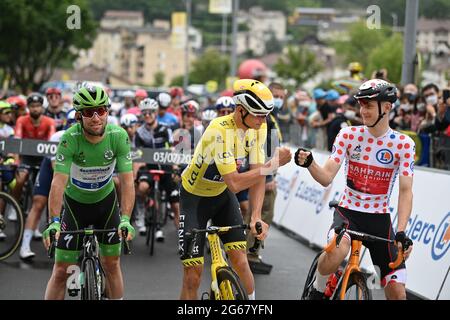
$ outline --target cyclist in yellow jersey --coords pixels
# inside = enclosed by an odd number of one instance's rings
[[[267,236],[268,225],[260,219],[265,187],[265,175],[270,174],[280,166],[284,165],[290,161],[291,155],[289,148],[279,148],[273,158],[265,163],[264,145],[267,131],[266,118],[273,109],[273,97],[269,89],[259,81],[248,79],[239,79],[234,84],[234,100],[237,106],[234,113],[212,120],[198,144],[191,163],[183,172],[180,196],[179,251],[184,267],[184,272],[181,299],[196,299],[203,268],[204,237],[194,240],[192,257],[187,255],[188,247],[192,239],[186,239],[185,232],[195,228],[205,228],[208,220],[212,219],[213,225],[221,226],[242,224],[243,222],[235,193],[249,188],[249,193],[251,212],[251,232],[261,241]],[[244,285],[250,298],[255,299],[254,279],[248,264],[246,253],[246,238],[243,230],[233,230],[220,237],[231,262]],[[238,168],[245,160],[250,162],[250,171],[238,174]],[[259,236],[255,229],[256,222],[261,222],[263,229]]]

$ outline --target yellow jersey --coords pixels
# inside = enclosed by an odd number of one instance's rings
[[[212,120],[202,136],[196,148],[191,162],[187,168],[182,172],[182,185],[185,190],[197,196],[210,197],[216,196],[224,192],[227,187],[222,176],[238,170],[240,165],[247,160],[249,164],[264,164],[265,160],[264,146],[267,134],[267,126],[264,122],[259,130],[249,129],[245,131],[237,127],[233,117],[234,113]]]

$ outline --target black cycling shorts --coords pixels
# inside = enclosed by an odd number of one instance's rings
[[[102,200],[96,203],[88,204],[79,203],[66,195],[64,195],[64,209],[61,221],[61,231],[71,231],[83,229],[91,225],[96,229],[106,229],[117,228],[120,223],[120,218],[119,209],[117,201],[116,191],[114,190]],[[57,249],[70,250],[78,251],[82,249],[83,240],[81,235],[61,235],[57,242]],[[104,245],[110,246],[119,244],[120,240],[117,232],[112,232],[97,235],[97,239],[101,246]]]
[[[340,207],[337,207],[334,213],[334,218],[329,235],[332,235],[331,229],[342,226],[344,222],[349,230],[357,231],[384,238],[393,240],[395,236],[392,226],[390,214],[375,214],[356,211]],[[404,262],[394,270],[390,269],[388,264],[396,260],[398,250],[396,246],[392,243],[376,241],[377,242],[363,241],[363,245],[369,250],[374,267],[379,267],[381,283],[384,286],[391,281],[402,283],[406,283],[406,267]]]
[[[186,255],[190,241],[185,236],[185,232],[195,228],[202,229],[206,228],[208,219],[211,219],[214,226],[227,226],[243,224],[243,220],[238,201],[234,193],[227,189],[222,194],[212,197],[202,197],[191,194],[181,186],[180,193],[180,211],[179,234],[179,251],[180,257],[185,266],[190,266],[203,264],[203,254],[205,242],[205,236],[198,236],[195,243],[192,257]],[[246,246],[246,236],[244,229],[235,229],[219,236],[226,250],[245,250]]]
[[[178,203],[180,200],[178,184],[174,182],[170,174],[165,174],[161,176],[160,185],[160,191],[164,190],[166,192],[167,198],[170,203]],[[148,183],[151,189],[153,188],[154,182],[152,176],[149,172],[144,170],[145,171],[138,171],[137,178],[138,182],[144,181]]]

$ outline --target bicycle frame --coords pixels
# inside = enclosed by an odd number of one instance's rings
[[[84,277],[86,262],[88,260],[92,260],[95,266],[99,267],[94,271],[97,278],[96,284],[97,286],[96,290],[99,298],[101,298],[104,293],[105,287],[105,273],[100,258],[97,238],[96,234],[112,232],[117,232],[117,228],[105,229],[93,229],[93,225],[82,230],[66,231],[60,231],[60,236],[67,234],[76,235],[84,235],[83,240],[83,248],[81,254],[80,252],[79,260],[81,271],[79,275],[79,285],[86,286]],[[50,233],[51,243],[48,253],[48,257],[53,258],[55,248],[54,233]],[[77,296],[80,289],[68,289],[69,296]],[[125,241],[125,254],[130,254],[130,250],[127,241]],[[126,228],[123,231],[123,239],[126,239]],[[82,294],[82,300],[83,298],[83,292]]]
[[[328,253],[332,251],[334,248],[339,247],[339,244],[345,232],[359,238],[357,239],[351,239],[351,251],[350,256],[342,275],[340,278],[336,287],[337,288],[339,287],[339,283],[342,283],[342,287],[339,298],[340,300],[344,300],[350,275],[355,272],[361,272],[360,265],[360,255],[362,247],[362,241],[359,237],[369,241],[384,241],[394,243],[394,240],[386,239],[382,238],[359,232],[357,232],[343,228],[338,234],[334,236],[333,240],[325,247],[324,251]],[[393,269],[397,268],[404,260],[404,254],[402,249],[398,254],[396,261],[389,263],[389,267]],[[336,291],[333,293],[333,297],[336,295]]]
[[[211,289],[214,294],[216,300],[234,300],[233,292],[229,282],[222,282],[223,287],[219,288],[217,274],[218,269],[229,266],[227,261],[223,254],[219,234],[227,232],[232,229],[249,229],[248,225],[244,224],[242,225],[220,227],[212,226],[202,230],[194,229],[190,232],[186,233],[187,236],[193,235],[194,236],[189,247],[188,253],[191,253],[197,234],[202,233],[207,233],[207,239],[210,245],[211,259]]]
[[[207,238],[210,245],[211,257],[212,262],[211,263],[211,288],[215,296],[215,300],[220,300],[221,298],[220,290],[219,290],[217,278],[217,269],[228,266],[227,262],[223,255],[222,250],[220,243],[220,239],[218,233],[223,231],[223,233],[227,232],[232,228],[228,227],[221,227],[217,229],[217,233],[208,233]],[[227,288],[222,288],[222,292],[229,295],[232,295],[232,290],[228,283]],[[231,297],[226,297],[227,300]]]

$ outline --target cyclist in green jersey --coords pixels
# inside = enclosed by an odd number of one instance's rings
[[[74,94],[73,102],[78,123],[65,132],[58,145],[54,175],[49,196],[49,208],[51,223],[42,236],[47,249],[50,245],[49,232],[55,229],[57,242],[54,268],[45,293],[45,299],[64,299],[66,282],[69,275],[66,270],[77,262],[83,242],[81,236],[69,234],[59,238],[59,231],[71,231],[85,228],[92,224],[97,229],[124,228],[128,230],[128,241],[134,237],[135,231],[130,222],[130,217],[134,203],[135,195],[130,152],[130,142],[126,131],[119,126],[107,124],[109,98],[104,90],[100,87],[85,85]],[[98,236],[101,260],[107,279],[106,296],[110,299],[123,299],[123,282],[120,264],[120,232],[113,232]],[[112,177],[115,167],[119,175],[120,183],[122,187],[120,202],[122,215],[119,215],[118,201]],[[63,201],[64,209],[60,218]]]

